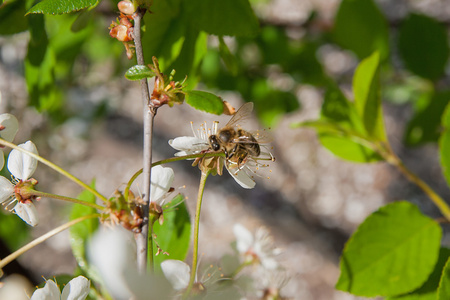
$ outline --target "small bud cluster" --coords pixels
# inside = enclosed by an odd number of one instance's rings
[[[179,104],[184,103],[185,95],[183,91],[185,79],[183,82],[177,82],[173,81],[173,77],[175,74],[175,70],[173,70],[168,78],[164,74],[160,72],[159,64],[156,58],[157,57],[153,57],[153,66],[149,66],[156,74],[154,89],[151,96],[151,103],[153,107],[157,108],[167,103],[171,108],[175,103]]]
[[[119,18],[115,21],[113,21],[109,28],[111,37],[115,38],[123,43],[126,49],[127,56],[130,60],[134,54],[133,44],[134,38],[133,34],[134,32],[134,26],[132,22],[133,18],[132,16],[135,12],[136,8],[132,2],[128,1],[121,1],[118,3],[118,7],[121,13]]]

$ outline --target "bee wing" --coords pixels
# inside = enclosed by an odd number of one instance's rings
[[[273,141],[273,138],[271,134],[266,130],[255,130],[257,131],[245,132],[248,134],[245,134],[233,139],[232,143],[249,144],[267,144]]]
[[[267,144],[273,141],[273,137],[271,133],[267,130],[266,129],[262,129],[262,130],[251,131],[252,136],[261,144]]]
[[[238,109],[240,110],[237,111],[226,125],[226,126],[235,127],[239,125],[247,119],[249,118],[253,109],[253,103],[251,102],[247,102]]]

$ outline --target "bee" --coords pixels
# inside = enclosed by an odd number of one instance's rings
[[[261,136],[260,132],[254,135],[240,127],[240,123],[249,117],[253,109],[253,103],[250,102],[245,104],[238,110],[224,127],[218,130],[213,130],[214,134],[210,135],[208,139],[210,146],[213,151],[224,151],[228,167],[229,166],[236,167],[238,168],[246,162],[249,157],[255,158],[261,155],[261,147],[259,141],[258,141]],[[274,160],[270,153],[271,158],[269,159]],[[258,140],[254,137],[257,136]]]

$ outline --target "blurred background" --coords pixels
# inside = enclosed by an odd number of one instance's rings
[[[276,161],[258,178],[256,187],[250,191],[240,188],[228,174],[209,178],[206,186],[200,230],[200,250],[206,262],[213,262],[232,252],[233,224],[240,223],[253,231],[262,226],[267,227],[273,236],[276,245],[284,250],[279,259],[290,278],[281,295],[295,299],[358,299],[353,296],[333,289],[339,275],[339,256],[347,240],[361,222],[381,205],[398,200],[407,200],[419,205],[427,215],[439,217],[437,210],[420,190],[385,163],[361,164],[342,161],[320,145],[313,130],[290,127],[292,123],[318,119],[325,89],[332,82],[336,82],[348,97],[352,98],[352,75],[357,64],[375,50],[380,51],[383,62],[381,70],[384,115],[388,136],[396,152],[409,168],[423,179],[445,199],[449,199],[450,193],[440,169],[437,147],[440,115],[450,99],[448,57],[448,32],[450,21],[450,5],[444,0],[353,1],[323,0],[251,0],[251,4],[260,23],[260,31],[253,37],[207,37],[208,50],[203,53],[201,63],[183,73],[183,67],[176,68],[179,76],[190,75],[189,85],[198,83],[197,89],[214,92],[237,108],[247,101],[255,102],[255,113],[248,123],[249,129],[270,128],[274,140],[271,144]],[[62,166],[87,183],[96,180],[98,191],[109,196],[118,188],[123,188],[130,177],[142,167],[142,101],[138,82],[127,81],[122,74],[134,63],[127,60],[123,45],[108,36],[108,26],[118,16],[115,4],[105,0],[87,15],[88,21],[79,28],[82,18],[76,15],[45,16],[47,38],[54,55],[38,68],[32,66],[28,48],[30,32],[16,24],[21,17],[13,14],[22,1],[5,1],[0,9],[0,72],[1,112],[13,113],[20,121],[16,144],[33,139],[41,155]],[[27,276],[35,284],[54,275],[73,272],[76,262],[71,253],[68,232],[63,232],[22,256],[12,268]],[[155,121],[154,161],[167,158],[177,152],[168,145],[168,139],[191,134],[190,120],[197,129],[201,122],[219,121],[223,126],[230,118],[199,112],[186,105],[160,108]],[[51,199],[42,199],[37,206],[41,220],[40,225],[32,229],[3,210],[0,218],[1,256],[66,221],[70,206]],[[175,171],[175,188],[182,188],[191,214],[194,210],[200,171],[185,161],[170,164]],[[34,176],[39,182],[39,190],[75,196],[82,190],[41,164]],[[161,48],[151,45],[155,55],[162,58],[165,66],[172,66]],[[25,75],[39,74],[40,81],[34,82]],[[11,21],[15,26],[2,26]]]

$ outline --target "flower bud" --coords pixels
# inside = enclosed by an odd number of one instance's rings
[[[119,11],[123,13],[128,15],[132,15],[136,10],[132,2],[128,1],[121,1],[118,3],[118,7]]]

